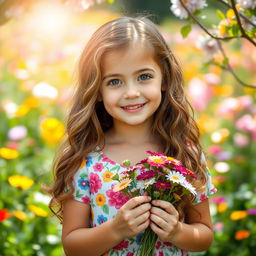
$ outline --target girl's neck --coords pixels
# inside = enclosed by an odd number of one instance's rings
[[[150,125],[147,123],[148,124],[144,124],[133,126],[128,126],[120,124],[116,125],[115,125],[107,132],[105,137],[106,141],[106,144],[125,144],[136,145],[146,143],[157,143],[156,137],[152,136]]]

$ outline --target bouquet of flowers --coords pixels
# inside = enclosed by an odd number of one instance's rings
[[[184,167],[180,161],[174,158],[166,156],[164,154],[147,151],[149,157],[143,160],[134,166],[127,160],[122,163],[128,168],[124,171],[116,174],[111,178],[120,182],[114,186],[114,192],[120,191],[125,195],[131,197],[141,195],[145,190],[152,199],[152,200],[157,199],[168,201],[175,206],[181,200],[184,195],[191,194],[196,195],[196,190],[191,183],[196,176],[192,171]],[[157,239],[157,235],[149,228],[147,228],[142,238],[139,253],[140,256],[153,256],[155,246]]]

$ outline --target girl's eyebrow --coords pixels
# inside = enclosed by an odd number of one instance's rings
[[[140,73],[143,72],[150,72],[148,71],[155,73],[155,70],[151,68],[143,68],[145,69],[141,69],[134,72],[134,74]],[[111,77],[119,77],[123,75],[119,74],[115,73],[117,74],[109,74],[104,76],[103,79],[104,80]]]

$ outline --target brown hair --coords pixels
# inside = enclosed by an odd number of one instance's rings
[[[179,64],[155,25],[148,19],[143,17],[138,18],[122,17],[107,23],[100,27],[92,36],[88,42],[82,54],[79,62],[77,87],[74,95],[71,109],[67,119],[66,132],[66,137],[56,156],[54,163],[55,178],[52,187],[48,190],[52,195],[52,199],[50,203],[50,209],[62,220],[63,202],[72,195],[74,189],[72,183],[72,178],[80,166],[82,161],[87,155],[98,146],[104,144],[104,132],[113,126],[112,118],[106,111],[102,102],[98,101],[100,85],[102,81],[101,66],[101,60],[104,53],[122,47],[127,47],[134,39],[139,39],[148,43],[153,47],[156,58],[161,68],[163,76],[163,86],[165,89],[162,93],[162,100],[158,109],[154,114],[154,121],[152,129],[152,133],[159,137],[160,141],[166,155],[172,156],[182,161],[186,167],[196,172],[199,177],[200,183],[197,187],[204,185],[206,180],[204,170],[204,166],[201,160],[202,151],[199,141],[199,131],[193,117],[193,111],[184,94],[182,72]],[[179,207],[181,215],[184,207]]]

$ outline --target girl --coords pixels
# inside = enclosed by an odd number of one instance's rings
[[[136,254],[143,233],[148,226],[158,235],[155,251],[155,255],[188,255],[187,251],[204,251],[210,246],[213,234],[207,196],[215,192],[209,174],[201,157],[202,151],[199,142],[199,132],[190,110],[190,106],[184,95],[181,69],[173,54],[154,24],[145,18],[134,18],[124,17],[109,22],[102,26],[95,32],[83,51],[79,64],[79,80],[72,107],[67,120],[67,138],[55,162],[55,181],[51,190],[53,196],[50,206],[53,211],[63,222],[62,243],[67,256],[123,255],[131,256]],[[114,173],[124,171],[125,167],[120,163],[128,158],[134,165],[146,157],[146,150],[160,152],[183,161],[186,167],[197,172],[198,181],[193,185],[197,187],[197,196],[194,200],[188,197],[176,209],[168,202],[159,200],[153,201],[145,194],[131,199],[124,196],[119,192],[113,192],[113,186],[117,183],[110,178]]]

